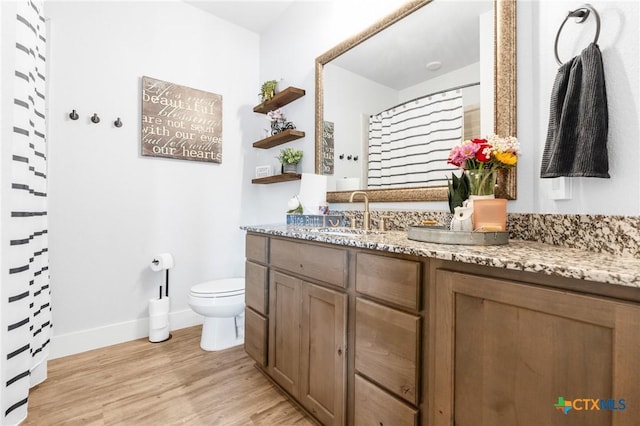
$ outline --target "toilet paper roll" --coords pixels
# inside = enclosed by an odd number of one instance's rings
[[[149,316],[155,316],[159,315],[168,314],[170,310],[170,298],[166,297],[158,300],[158,298],[149,299]]]
[[[170,302],[170,298],[157,299],[159,298],[149,299],[149,341],[154,342],[160,342],[168,339],[170,326],[169,320]]]
[[[166,314],[154,315],[149,317],[149,325],[150,331],[152,330],[164,328],[169,326],[169,317],[168,313],[164,313]]]
[[[150,267],[153,271],[159,271],[169,269],[173,267],[174,263],[172,255],[169,253],[162,253],[155,256],[152,260]]]
[[[339,191],[357,190],[361,189],[360,186],[360,178],[354,177],[349,178],[336,179],[336,190]]]
[[[158,329],[151,329],[149,335],[149,341],[152,342],[161,342],[167,340],[169,337],[169,328],[167,325],[166,327]]]

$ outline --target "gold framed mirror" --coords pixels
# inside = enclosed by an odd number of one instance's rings
[[[516,2],[511,0],[493,0],[494,41],[493,52],[493,130],[494,134],[516,136],[517,124],[516,91]],[[324,74],[325,66],[335,59],[424,7],[428,7],[432,0],[416,0],[408,3],[390,15],[353,37],[344,41],[317,58],[315,69],[315,92],[315,174],[323,174],[323,157],[324,105]],[[365,189],[370,201],[376,202],[443,201],[447,201],[447,186],[426,186],[420,187],[385,189]],[[516,200],[517,192],[516,169],[499,170],[496,192],[496,197]],[[349,202],[350,191],[328,191],[327,202]]]

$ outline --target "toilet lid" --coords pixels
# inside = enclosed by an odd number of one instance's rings
[[[230,279],[213,280],[195,285],[191,288],[191,294],[206,296],[231,296],[243,294],[245,287],[245,282],[244,278],[232,278]]]

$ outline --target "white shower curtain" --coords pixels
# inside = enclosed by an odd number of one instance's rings
[[[461,140],[463,133],[463,98],[460,90],[454,90],[411,101],[370,117],[369,130],[369,155],[368,188],[381,188],[431,186],[442,186],[447,184],[446,178],[457,168],[446,163],[450,149]]]
[[[2,260],[2,298],[0,305],[2,312],[2,400],[1,425],[17,424],[26,417],[27,412],[29,389],[46,378],[46,364],[51,327],[51,313],[48,262],[47,175],[47,161],[45,107],[46,36],[45,21],[42,13],[43,1],[20,1],[15,4],[15,9],[4,9],[15,13],[14,17],[2,16],[3,22],[15,18],[15,62],[12,70],[3,70],[3,81],[12,81],[5,93],[11,95],[13,107],[9,120],[2,125],[10,126],[11,158],[3,158],[3,166],[10,167],[9,182],[2,182],[10,188],[2,200],[2,211],[10,217],[3,222]],[[5,78],[7,71],[11,71],[11,78]]]

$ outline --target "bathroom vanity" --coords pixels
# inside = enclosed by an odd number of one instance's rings
[[[640,416],[640,260],[594,253],[525,241],[512,241],[506,246],[459,246],[408,241],[405,231],[357,233],[352,234],[275,225],[246,227],[246,287],[245,348],[260,369],[318,421],[328,425],[533,425],[633,425]],[[565,416],[561,399],[575,404]]]

